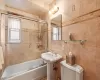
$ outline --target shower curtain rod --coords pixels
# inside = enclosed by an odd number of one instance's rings
[[[14,16],[12,15],[17,16],[20,18],[32,21],[37,22],[39,22],[39,20],[36,20],[29,17],[17,14],[17,15],[13,13],[0,13],[3,14],[11,16]],[[46,21],[46,23],[47,23],[47,22]]]

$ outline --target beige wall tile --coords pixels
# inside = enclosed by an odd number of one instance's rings
[[[99,18],[96,18],[92,19],[81,22],[74,24],[72,24],[68,26],[63,27],[62,30],[62,34],[63,40],[69,40],[69,33],[72,33],[73,37],[73,39],[78,40],[88,40],[83,44],[85,45],[80,45],[80,43],[78,42],[75,43],[75,42],[64,43],[64,41],[50,41],[52,42],[48,44],[51,44],[51,51],[61,54],[65,60],[66,54],[69,54],[67,53],[71,52],[75,55],[76,59],[76,63],[80,65],[84,68],[84,80],[99,80],[100,78],[97,74],[98,73],[99,75],[99,63],[100,65],[99,60],[100,62],[99,51],[100,51],[99,48],[99,41],[100,43],[99,37],[100,39],[99,35],[100,33],[99,24],[100,26],[99,22]],[[59,65],[56,66],[59,68],[60,71]],[[98,46],[98,50],[97,48]],[[97,70],[98,68],[98,72]],[[58,75],[59,77],[59,74]]]
[[[40,58],[41,53],[46,51],[47,49],[47,35],[48,37],[47,32],[47,25],[42,25],[42,27],[45,27],[40,29],[42,32],[42,34],[41,34],[43,38],[40,40],[42,45],[43,45],[43,48],[40,50],[38,47],[39,40],[38,39],[39,32],[38,29],[39,31],[39,26],[38,26],[39,24],[32,21],[25,20],[21,19],[21,25],[22,23],[21,28],[21,43],[15,44],[11,43],[13,44],[8,43],[7,46],[7,52],[6,57],[7,55],[6,63],[7,61],[6,66],[16,64],[27,61],[32,60],[36,60],[34,59]],[[6,38],[7,36],[8,32],[7,34],[6,32]],[[41,28],[41,25],[40,26]],[[7,33],[7,30],[6,31]]]
[[[97,0],[81,0],[81,4],[79,5],[81,5],[80,10],[80,14],[82,15],[90,12],[96,10],[96,8]]]

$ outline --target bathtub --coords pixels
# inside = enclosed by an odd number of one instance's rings
[[[10,66],[7,67],[4,72],[1,78],[1,80],[39,80],[44,77],[47,76],[47,66],[45,62],[44,63],[43,59],[39,58],[41,59],[38,59],[26,62],[14,65]]]

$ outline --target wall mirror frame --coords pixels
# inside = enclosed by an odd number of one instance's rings
[[[56,40],[59,41],[57,40],[62,40],[62,15],[60,14],[58,15],[52,19],[51,20],[51,40]]]

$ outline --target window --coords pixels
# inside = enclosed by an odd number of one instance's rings
[[[11,43],[20,43],[20,19],[10,18],[8,18],[8,42]]]
[[[57,27],[53,27],[53,40],[58,40],[59,36],[58,34],[59,30]]]
[[[61,28],[54,24],[52,24],[53,28],[52,26],[52,40],[61,40]]]

